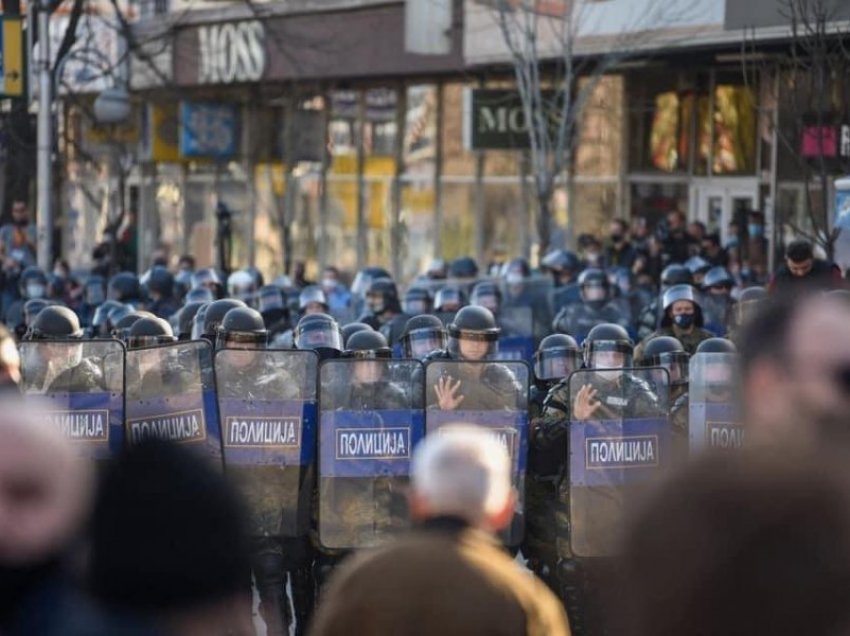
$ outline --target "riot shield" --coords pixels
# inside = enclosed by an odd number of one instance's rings
[[[501,329],[499,340],[499,350],[497,360],[519,360],[531,363],[534,353],[535,347],[533,313],[531,307],[511,306],[500,310],[497,320]]]
[[[425,376],[426,414],[426,434],[432,434],[446,424],[474,424],[491,430],[505,446],[512,463],[513,484],[519,494],[513,522],[502,538],[508,545],[515,546],[521,544],[524,528],[524,485],[528,451],[528,414],[529,366],[523,362],[471,362],[452,360],[435,360],[427,363]],[[463,396],[462,402],[456,406],[440,396],[447,386],[451,389],[457,383],[458,387],[454,394],[455,399]]]
[[[326,360],[320,367],[318,455],[319,459],[318,519],[320,544],[328,550],[378,547],[395,533],[410,526],[405,489],[409,480],[412,450],[424,434],[422,407],[423,376],[420,362],[411,360],[365,359]]]
[[[315,479],[314,475],[318,356],[312,351],[289,351],[224,349],[215,353],[216,392],[218,399],[226,474],[239,488],[249,509],[253,536],[295,537],[307,535],[310,527],[310,503]]]
[[[220,464],[222,454],[211,345],[205,341],[188,341],[160,346],[127,351],[126,412],[125,430],[127,443],[134,444],[148,438],[161,438],[193,446]]]
[[[737,353],[700,353],[691,357],[689,364],[689,391],[688,395],[689,429],[689,447],[691,456],[707,449],[738,449],[744,445],[744,430],[741,414],[739,394],[740,380]]]
[[[123,446],[125,352],[123,344],[116,340],[83,341],[79,340],[58,341],[27,341],[20,345],[22,379],[22,390],[26,396],[38,396],[51,423],[61,430],[79,449],[84,456],[96,460],[108,459],[118,454]]]
[[[641,368],[636,369],[580,370],[570,376],[569,506],[571,551],[578,557],[597,557],[614,556],[627,513],[643,495],[673,465],[671,431],[668,418],[669,380],[664,369]]]
[[[501,283],[502,295],[500,314],[517,307],[527,307],[531,309],[532,315],[532,333],[535,345],[540,340],[551,332],[551,326],[554,315],[552,308],[553,284],[551,277],[544,275],[535,275],[530,277],[514,280],[503,279]]]

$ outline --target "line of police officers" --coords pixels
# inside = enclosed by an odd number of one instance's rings
[[[411,445],[451,420],[475,421],[490,428],[509,448],[522,504],[504,541],[565,601],[574,633],[601,633],[604,621],[594,599],[605,578],[619,521],[636,485],[644,487],[668,468],[718,437],[735,440],[734,345],[706,330],[704,305],[723,309],[722,323],[733,313],[729,294],[714,303],[705,300],[676,265],[666,271],[662,292],[643,312],[658,316],[646,338],[635,349],[622,296],[609,299],[610,280],[592,269],[554,290],[521,266],[507,268],[502,281],[477,281],[464,260],[457,282],[420,280],[410,287],[403,301],[385,271],[371,268],[358,277],[364,313],[334,317],[320,288],[306,288],[298,293],[299,320],[291,328],[285,294],[248,276],[238,277],[225,299],[220,281],[211,270],[199,272],[171,323],[151,311],[134,309],[128,296],[93,307],[87,340],[76,312],[34,298],[24,303],[23,390],[62,402],[67,410],[86,414],[71,423],[92,436],[85,441],[105,442],[87,427],[97,411],[77,395],[102,393],[125,398],[119,423],[109,422],[126,444],[137,434],[171,436],[211,453],[242,488],[251,509],[255,540],[253,572],[269,634],[286,634],[294,618],[297,633],[303,633],[320,585],[333,565],[352,549],[375,546],[407,524],[403,491]],[[533,382],[520,354],[500,357],[498,345],[512,337],[540,342],[533,354]],[[764,292],[746,289],[735,311],[740,318]],[[729,291],[732,282],[708,275],[705,279]],[[291,584],[294,615],[289,608],[286,585]],[[547,263],[558,280],[557,258]],[[550,321],[558,333],[543,337]],[[202,432],[191,414],[201,412]],[[467,293],[477,304],[463,307]],[[109,352],[92,344],[111,344]]]

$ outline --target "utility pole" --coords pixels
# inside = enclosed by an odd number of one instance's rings
[[[49,9],[46,0],[36,0],[33,8],[37,12],[38,38],[38,55],[36,62],[39,88],[38,101],[37,126],[37,249],[38,265],[45,271],[52,271],[53,218],[52,197],[52,151],[53,147],[52,118],[52,79],[50,66],[49,35]]]

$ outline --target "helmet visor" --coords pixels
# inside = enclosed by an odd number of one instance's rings
[[[304,328],[298,329],[296,333],[295,344],[297,349],[311,349],[328,348],[342,351],[343,346],[341,333],[338,328],[327,323],[311,325]]]
[[[161,335],[148,335],[144,336],[127,336],[127,343],[128,349],[138,349],[152,347],[159,345],[171,343],[176,341],[175,336]]]
[[[685,352],[675,352],[663,353],[649,358],[649,366],[665,368],[668,372],[671,385],[678,385],[687,384],[689,372],[689,355]]]
[[[615,369],[632,367],[632,346],[628,343],[620,341],[616,341],[600,340],[589,343],[587,351],[587,367],[594,369]]]
[[[454,358],[474,361],[494,358],[498,352],[498,331],[490,331],[486,332],[457,330],[453,329],[450,333],[447,345],[448,352]]]
[[[258,333],[252,332],[241,332],[225,331],[220,329],[217,336],[216,343],[216,349],[265,349],[268,342],[268,336],[267,332],[262,332]]]
[[[424,299],[412,299],[408,300],[404,300],[403,307],[404,312],[410,315],[416,315],[429,313],[430,309],[429,302]]]
[[[581,353],[575,350],[564,348],[548,349],[536,352],[534,358],[534,373],[536,378],[540,380],[559,380],[568,376],[574,371],[581,367]]]
[[[441,329],[431,328],[433,329],[422,329],[411,331],[403,337],[402,341],[405,357],[422,360],[429,354],[436,351],[445,349],[447,337],[445,331]]]

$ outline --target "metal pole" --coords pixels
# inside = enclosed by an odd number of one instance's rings
[[[52,270],[52,245],[53,233],[51,156],[52,152],[52,93],[49,48],[49,14],[46,6],[42,1],[35,5],[38,12],[38,30],[39,34],[37,68],[39,87],[37,122],[37,253],[39,266],[46,271]]]

